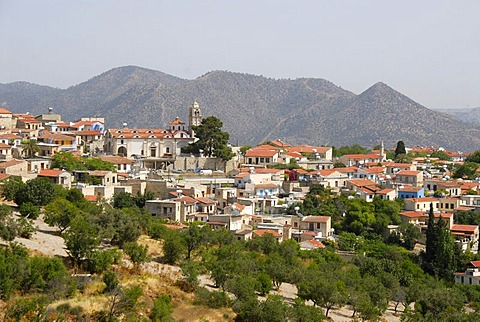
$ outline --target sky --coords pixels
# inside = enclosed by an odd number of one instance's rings
[[[480,0],[406,0],[398,1],[376,0],[270,0],[189,0],[93,0],[89,1],[35,0],[0,0],[0,83],[22,81],[62,88],[73,86],[114,67],[133,65],[156,70],[187,79],[194,79],[212,70],[223,70],[260,75],[277,79],[309,77],[326,79],[343,88],[358,94],[377,82],[382,81],[428,108],[457,108],[480,107]]]

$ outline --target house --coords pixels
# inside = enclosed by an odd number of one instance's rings
[[[309,239],[311,240],[305,240],[300,243],[300,249],[303,250],[308,250],[321,249],[325,248],[325,245],[319,241],[318,241],[314,239]]]
[[[11,129],[15,127],[16,123],[16,119],[13,118],[13,113],[8,110],[4,108],[0,108],[0,127],[3,129]]]
[[[23,160],[18,160],[14,159],[9,161],[1,162],[0,165],[0,174],[7,174],[15,176],[26,177],[27,175],[27,162]]]
[[[260,197],[270,197],[278,195],[280,189],[278,185],[271,183],[268,183],[264,184],[255,184],[253,188],[255,196]],[[247,184],[247,188],[248,190],[248,186]]]
[[[416,187],[409,185],[400,185],[398,188],[397,194],[399,199],[401,199],[416,198],[416,199],[425,197],[424,196],[424,188],[422,187]]]
[[[382,157],[380,154],[376,154],[372,153],[373,154],[350,154],[344,155],[339,158],[339,161],[348,167],[351,166],[362,166],[368,163],[380,163],[382,160],[383,162]]]
[[[40,130],[39,133],[37,141],[38,141],[38,146],[40,149],[40,156],[51,156],[59,151],[77,151],[77,143],[75,137],[59,133],[50,132],[46,130]]]
[[[327,216],[308,216],[303,218],[293,217],[292,220],[293,225],[292,228],[292,236],[298,241],[304,237],[299,237],[305,232],[312,232],[315,239],[320,239],[329,237],[332,233],[331,226],[331,217]],[[311,237],[307,239],[312,239]],[[294,230],[298,229],[298,231]]]
[[[439,199],[431,197],[424,197],[422,198],[410,198],[404,199],[405,205],[405,210],[410,211],[421,211],[425,212],[430,210],[430,204],[433,204],[433,208],[435,212],[439,210]]]
[[[315,183],[321,184],[322,186],[334,189],[337,192],[342,188],[346,187],[346,180],[348,179],[348,175],[339,171],[335,168],[336,169],[325,170],[321,170],[315,173],[314,174],[314,179]]]
[[[413,211],[401,211],[400,216],[402,222],[411,224],[419,226],[425,230],[428,224],[429,212]],[[452,213],[443,213],[435,212],[434,217],[436,221],[440,219],[447,221],[447,226],[450,230],[453,225],[453,221],[454,217]]]
[[[13,158],[12,153],[12,147],[9,145],[4,143],[0,143],[0,159],[7,160],[8,160]]]
[[[199,198],[195,198],[197,202],[197,211],[201,213],[211,214],[215,214],[217,211],[217,206],[216,208],[217,203],[215,200],[207,199],[209,198],[197,197]]]
[[[145,207],[146,211],[150,213],[155,216],[172,221],[183,223],[189,221],[189,217],[193,217],[196,213],[196,205],[197,201],[193,198],[186,196],[182,196],[174,199],[154,200],[146,200]]]
[[[208,222],[222,223],[227,230],[232,231],[236,231],[241,229],[244,228],[243,220],[243,216],[238,214],[216,214],[214,215],[210,215],[208,219]]]
[[[101,155],[99,158],[103,161],[109,162],[116,165],[118,174],[119,173],[129,173],[133,170],[133,166],[135,163],[135,161],[124,157],[119,156],[105,155]]]
[[[457,242],[459,242],[463,251],[469,250],[474,253],[478,253],[479,231],[479,225],[469,225],[453,224],[450,230],[452,234],[455,238]]]
[[[397,194],[395,190],[395,189],[388,188],[384,188],[377,191],[375,191],[375,196],[377,196],[381,198],[379,199],[386,200],[394,200],[397,198]]]
[[[114,186],[119,185],[117,173],[110,171],[106,171],[96,170],[94,171],[80,170],[73,171],[75,181],[85,183],[90,183],[94,185],[110,186]]]
[[[288,148],[287,149],[288,153],[300,153],[300,154],[309,158],[315,159],[332,161],[333,157],[333,147],[318,146],[302,145],[298,145],[300,146],[295,146]]]
[[[253,238],[256,238],[261,237],[267,234],[272,235],[278,242],[282,242],[283,240],[283,236],[279,233],[273,230],[253,230],[252,235]]]
[[[69,189],[71,188],[72,176],[68,171],[57,169],[43,169],[38,173],[38,177],[42,177],[49,178],[53,183],[61,185],[65,188]]]
[[[419,171],[403,170],[399,171],[395,174],[395,182],[398,184],[407,184],[412,186],[417,187],[423,186],[423,172]]]
[[[454,273],[454,279],[456,284],[476,285],[480,285],[480,261],[471,261],[469,266],[465,272],[460,272]]]
[[[246,229],[241,229],[236,231],[235,233],[236,239],[240,241],[241,240],[246,241],[252,239],[252,235],[253,231],[251,229],[245,228]]]
[[[279,155],[278,151],[265,149],[255,148],[254,148],[247,150],[245,155],[244,162],[245,164],[254,165],[263,165],[274,164],[278,162],[278,159]]]

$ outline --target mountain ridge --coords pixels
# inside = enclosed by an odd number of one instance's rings
[[[32,84],[0,84],[0,102],[8,102],[7,108],[17,113],[29,111],[34,114],[45,113],[49,107],[54,107],[54,112],[60,113],[67,120],[90,116],[106,117],[107,127],[119,127],[126,121],[130,127],[164,127],[177,116],[187,121],[187,108],[195,100],[200,103],[204,116],[217,115],[224,123],[224,128],[231,133],[231,142],[250,145],[279,138],[295,144],[303,143],[338,146],[356,144],[372,146],[383,140],[387,146],[392,146],[399,140],[404,140],[407,145],[438,146],[457,150],[474,151],[480,143],[480,131],[477,126],[460,122],[445,114],[436,112],[421,105],[382,82],[377,82],[358,95],[322,78],[275,79],[251,74],[217,70],[206,73],[194,79],[184,79],[155,70],[133,66],[114,68],[66,89],[59,89]]]

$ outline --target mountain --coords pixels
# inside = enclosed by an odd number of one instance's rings
[[[200,103],[204,116],[217,115],[224,123],[225,129],[230,132],[232,144],[254,144],[264,141],[279,138],[295,144],[303,143],[333,145],[337,146],[359,144],[371,147],[383,140],[387,146],[394,146],[398,140],[403,140],[407,145],[440,146],[450,149],[468,151],[476,150],[480,142],[480,130],[475,126],[458,121],[447,115],[428,109],[382,83],[377,83],[359,95],[343,89],[326,80],[310,78],[291,79],[273,79],[255,75],[222,71],[212,71],[193,80],[186,80],[157,71],[131,66],[112,69],[85,82],[65,89],[59,89],[25,83],[0,84],[0,102],[7,102],[7,108],[14,112],[45,113],[51,106],[67,120],[90,116],[106,117],[107,127],[119,127],[126,121],[129,127],[163,127],[177,116],[187,120],[187,108],[195,100]]]
[[[435,111],[441,112],[452,116],[457,120],[477,125],[477,126],[480,125],[480,107],[476,107],[478,108],[474,108],[452,109],[435,109]]]

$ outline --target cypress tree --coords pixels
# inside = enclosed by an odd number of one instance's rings
[[[433,273],[433,263],[435,259],[438,242],[438,237],[436,233],[436,227],[434,218],[433,203],[431,203],[430,206],[428,222],[426,234],[426,250],[424,256],[424,270],[430,273]]]
[[[398,141],[397,144],[397,146],[395,150],[395,157],[396,157],[401,154],[406,154],[406,150],[405,145],[403,141]]]

